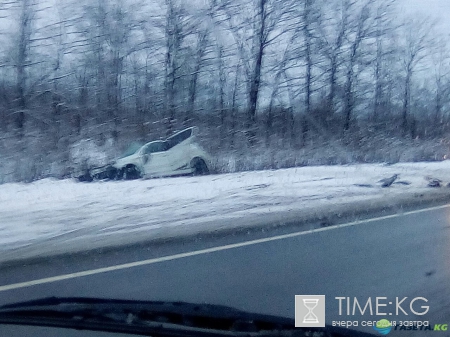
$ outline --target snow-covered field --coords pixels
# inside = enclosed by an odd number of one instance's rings
[[[450,192],[450,188],[442,187],[438,189],[427,187],[426,175],[441,179],[446,183],[450,180],[450,161],[431,163],[406,163],[393,165],[371,164],[340,166],[322,166],[205,176],[129,181],[82,183],[71,180],[57,180],[47,179],[28,184],[16,183],[0,185],[0,261],[67,251],[72,251],[117,244],[124,244],[139,240],[176,236],[228,228],[249,226],[289,214],[291,219],[306,213],[319,215],[333,208],[363,201],[389,204],[401,197]],[[388,188],[382,188],[376,181],[400,173],[399,181],[410,181],[410,185],[394,184]]]

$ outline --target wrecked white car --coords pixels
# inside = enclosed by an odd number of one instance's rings
[[[79,180],[87,181],[105,179],[130,179],[158,177],[186,175],[189,174],[204,175],[209,173],[211,160],[209,155],[195,142],[195,136],[198,130],[196,127],[192,127],[176,133],[165,140],[158,140],[147,143],[139,148],[133,153],[118,159],[110,165],[92,169],[89,173],[79,178]]]

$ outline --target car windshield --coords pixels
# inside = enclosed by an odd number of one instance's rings
[[[136,142],[134,142],[130,144],[127,149],[123,152],[119,158],[122,158],[135,154],[144,144]]]
[[[343,331],[383,335],[424,335],[427,330],[447,335],[450,316],[450,33],[450,0],[0,0],[0,336],[70,336],[72,327],[123,331],[157,335],[163,331],[169,335],[256,335],[276,326],[273,316],[307,334]],[[62,333],[39,326],[45,322],[68,329]]]

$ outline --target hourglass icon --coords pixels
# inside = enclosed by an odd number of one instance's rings
[[[312,324],[310,323],[316,324],[314,323],[319,323],[318,317],[313,313],[313,310],[317,307],[319,300],[320,299],[302,299],[303,301],[304,306],[308,309],[308,312],[306,316],[304,317],[303,322],[303,323],[307,323]]]

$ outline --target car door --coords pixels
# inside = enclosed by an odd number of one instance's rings
[[[179,173],[180,170],[187,169],[189,168],[190,156],[190,150],[189,146],[193,128],[188,128],[188,129],[181,131],[170,137],[166,141],[169,148],[168,152],[168,163],[170,166],[171,171],[175,174]]]
[[[171,148],[171,149],[167,151],[168,155],[168,162],[172,171],[176,174],[180,170],[189,168],[190,156],[189,142],[186,140]]]
[[[166,152],[167,146],[164,141],[156,141],[150,143],[145,146],[142,152],[142,157],[144,172],[145,175],[154,176],[165,175],[170,169],[169,157],[167,151]]]

